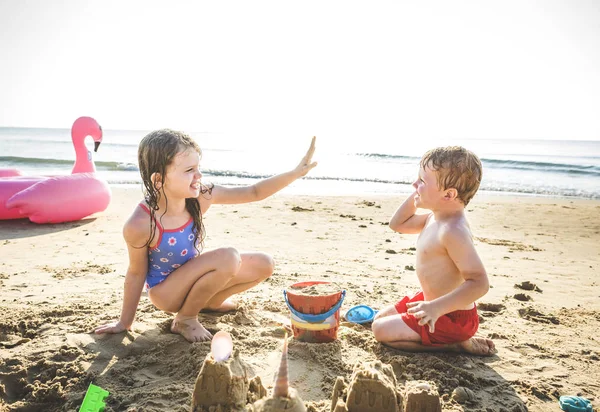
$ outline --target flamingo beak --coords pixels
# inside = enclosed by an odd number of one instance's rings
[[[97,152],[99,146],[101,142],[99,141],[95,141],[94,144],[94,152]]]

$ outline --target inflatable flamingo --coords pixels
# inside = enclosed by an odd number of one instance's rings
[[[5,177],[21,176],[22,174],[19,170],[15,169],[0,169],[0,178]]]
[[[10,219],[27,218],[36,223],[57,223],[78,220],[97,212],[105,210],[110,202],[111,194],[108,184],[97,176],[95,166],[92,159],[92,153],[87,150],[84,141],[87,136],[91,136],[94,140],[96,152],[102,140],[102,130],[99,124],[93,119],[89,117],[80,117],[73,124],[71,134],[76,157],[71,175],[51,176],[25,176],[15,169],[0,169],[0,219]]]

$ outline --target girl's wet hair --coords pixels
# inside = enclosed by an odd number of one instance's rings
[[[160,178],[161,187],[164,185],[167,167],[171,164],[176,155],[183,151],[191,149],[197,151],[201,157],[202,152],[197,143],[188,135],[182,132],[166,129],[160,129],[146,135],[139,144],[138,153],[138,164],[144,188],[143,189],[145,200],[149,207],[151,217],[150,221],[151,233],[149,238],[144,247],[148,247],[155,235],[156,230],[155,219],[155,213],[159,208],[158,204],[163,192],[158,190],[152,180],[152,175],[156,173]],[[194,246],[199,253],[203,245],[205,234],[199,202],[197,198],[187,198],[186,203],[186,208],[193,220]],[[207,186],[201,184],[200,195],[211,194],[213,185]],[[168,198],[165,198],[166,206],[165,212],[159,218],[159,222],[168,209]]]

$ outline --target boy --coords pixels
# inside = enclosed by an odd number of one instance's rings
[[[488,339],[474,337],[479,324],[477,311],[474,302],[486,294],[489,288],[486,271],[475,249],[464,209],[479,188],[482,174],[481,162],[475,154],[461,147],[445,147],[431,150],[425,154],[421,160],[418,178],[412,185],[417,190],[405,200],[395,213],[389,224],[392,230],[407,234],[420,234],[417,241],[416,271],[422,291],[381,310],[375,318],[372,327],[376,339],[386,345],[408,351],[436,351],[440,350],[466,352],[479,355],[492,355],[495,351],[494,343]],[[430,210],[428,214],[416,214],[417,208]]]

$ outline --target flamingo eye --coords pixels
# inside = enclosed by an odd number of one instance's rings
[[[98,126],[100,131],[102,131],[102,128],[99,124]]]

